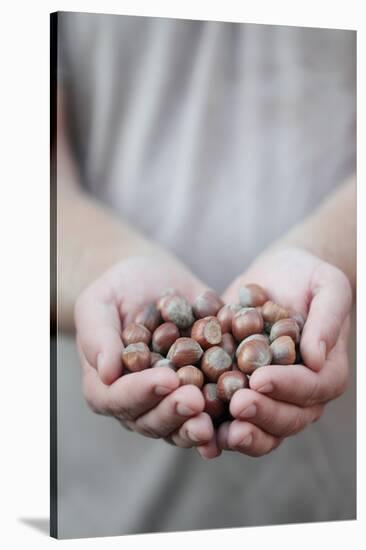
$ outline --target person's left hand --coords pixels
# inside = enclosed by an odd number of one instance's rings
[[[339,396],[345,391],[348,379],[348,369],[347,346],[350,322],[349,317],[352,300],[352,292],[348,279],[339,269],[300,249],[285,249],[264,254],[255,261],[246,273],[241,276],[228,288],[223,297],[226,302],[237,302],[239,285],[256,282],[267,290],[271,299],[281,305],[298,311],[307,318],[302,334],[300,348],[305,365],[283,366],[274,365],[258,368],[250,378],[250,388],[240,390],[234,394],[230,404],[230,411],[235,420],[221,424],[218,430],[217,437],[220,449],[238,451],[249,456],[260,456],[268,453],[278,447],[284,438],[299,432],[322,415],[325,403]]]

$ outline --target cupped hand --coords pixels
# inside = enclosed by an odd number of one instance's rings
[[[159,367],[122,376],[121,352],[123,348],[121,333],[124,326],[131,321],[143,305],[156,301],[165,288],[172,287],[178,290],[191,302],[207,287],[177,261],[168,257],[133,257],[116,264],[82,292],[75,305],[75,320],[77,345],[83,373],[83,392],[89,406],[96,413],[113,416],[127,428],[149,437],[165,439],[180,447],[196,447],[203,458],[212,458],[220,454],[216,441],[216,436],[211,419],[204,411],[204,401],[201,391],[192,385],[179,387],[178,375],[169,368]]]
[[[348,279],[340,270],[303,250],[291,248],[266,253],[259,257],[243,275],[237,278],[226,291],[223,297],[226,302],[237,302],[239,285],[256,282],[268,291],[270,299],[285,307],[298,311],[306,318],[301,340],[300,349],[304,364],[291,366],[272,365],[259,368],[250,376],[250,388],[237,391],[230,402],[230,411],[235,420],[221,425],[218,431],[218,444],[221,449],[235,450],[251,456],[261,456],[275,449],[285,438],[302,430],[309,424],[320,418],[327,402],[341,395],[346,389],[348,378],[348,367],[347,346],[350,322],[349,317],[352,300],[352,293]]]

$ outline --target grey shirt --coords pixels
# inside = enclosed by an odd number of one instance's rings
[[[85,188],[144,233],[173,251],[210,285],[221,292],[259,252],[313,210],[325,196],[355,170],[355,93],[356,35],[353,31],[70,13],[59,14],[59,77],[68,94],[71,137]],[[86,431],[83,444],[78,441],[78,456],[83,458],[83,473],[67,445],[75,444],[75,416],[65,410],[64,428],[60,432],[65,453],[61,458],[60,516],[65,536],[88,536],[150,531],[221,527],[351,518],[355,516],[354,423],[353,395],[329,408],[328,418],[287,442],[272,454],[257,460],[227,452],[213,463],[205,463],[191,451],[184,451],[122,431],[111,419],[101,419],[85,409],[80,391],[73,402]],[[77,368],[77,359],[70,342],[60,348],[59,375],[69,381],[75,374],[65,361]],[[74,521],[76,508],[84,512]],[[341,455],[337,443],[343,437]]]

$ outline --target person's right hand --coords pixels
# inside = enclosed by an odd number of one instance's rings
[[[177,261],[169,258],[132,257],[116,264],[86,289],[77,300],[74,313],[77,343],[83,374],[83,390],[86,401],[94,412],[115,417],[127,428],[149,437],[165,439],[180,447],[196,447],[203,458],[213,458],[220,455],[212,422],[208,414],[204,412],[204,400],[201,392],[197,387],[190,385],[179,387],[178,375],[167,367],[158,367],[122,376],[123,372],[121,357],[123,346],[121,335],[123,327],[132,320],[141,306],[156,301],[165,288],[172,287],[178,290],[191,302],[207,287]]]

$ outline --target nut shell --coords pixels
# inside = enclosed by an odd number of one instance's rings
[[[130,371],[135,372],[143,370],[150,367],[151,361],[150,355],[150,351],[147,345],[143,342],[129,344],[122,352],[122,362],[125,367]]]
[[[244,342],[238,354],[237,359],[239,369],[246,374],[252,374],[257,368],[271,364],[272,354],[270,346],[265,342],[257,340],[251,340],[253,341]]]
[[[292,338],[296,344],[300,339],[300,331],[299,327],[297,323],[294,319],[289,318],[287,319],[281,319],[272,325],[270,336],[270,341],[272,342],[281,336],[288,336]]]
[[[235,357],[235,353],[237,348],[237,344],[234,338],[231,333],[226,333],[222,335],[222,338],[220,343],[220,347],[221,347],[229,354],[232,359]]]
[[[218,346],[214,346],[206,350],[202,358],[201,365],[201,369],[204,373],[210,382],[216,382],[221,374],[224,372],[229,371],[232,365],[232,360],[229,354],[222,348]]]
[[[264,322],[268,324],[273,324],[281,319],[289,318],[289,314],[288,310],[271,301],[267,301],[261,308],[261,311]]]
[[[143,342],[147,345],[149,345],[151,341],[151,332],[144,326],[140,324],[136,323],[131,323],[126,326],[122,332],[122,340],[125,346],[135,343]]]
[[[235,313],[242,309],[239,304],[226,304],[217,312],[217,318],[220,322],[222,333],[227,333],[231,332],[232,328],[232,319]]]
[[[185,329],[194,323],[194,318],[192,308],[188,301],[184,297],[176,295],[168,296],[164,301],[161,311],[162,318],[167,322],[173,322],[178,328]]]
[[[165,358],[163,356],[159,353],[155,352],[151,352],[150,355],[150,365],[152,368],[155,364],[157,362]]]
[[[236,350],[236,358],[239,354],[241,349],[244,344],[250,341],[260,341],[265,343],[269,345],[270,341],[268,336],[264,334],[254,334],[245,338],[238,346]]]
[[[183,337],[179,337],[174,343],[169,350],[167,357],[172,363],[178,367],[181,367],[189,365],[195,365],[201,359],[203,352],[202,348],[196,341],[191,338]]]
[[[171,370],[177,371],[177,368],[169,359],[163,358],[153,364],[152,367],[155,368],[163,367],[173,369]]]
[[[234,314],[232,321],[232,333],[235,339],[240,342],[241,341],[252,334],[261,333],[263,329],[263,321],[262,317],[255,308],[241,308],[238,312]]]
[[[162,319],[159,311],[154,303],[150,303],[142,308],[137,314],[135,318],[135,323],[145,326],[151,333],[155,331],[155,329],[159,326],[162,321]]]
[[[225,411],[225,405],[223,401],[218,398],[217,391],[217,384],[213,383],[208,383],[203,386],[202,392],[205,402],[205,406],[204,411],[208,413],[211,418],[216,419],[223,415]]]
[[[295,344],[292,338],[288,336],[281,336],[273,341],[270,346],[272,353],[272,363],[280,365],[290,365],[295,363],[296,359],[296,351]]]
[[[230,371],[222,374],[219,378],[217,382],[217,394],[219,398],[223,401],[229,402],[236,391],[245,388],[249,387],[249,382],[247,376],[240,371]]]
[[[221,341],[222,336],[220,324],[216,317],[212,316],[208,316],[198,320],[193,324],[191,331],[191,338],[197,341],[204,350],[212,346],[219,344]]]
[[[152,336],[152,347],[155,352],[165,355],[168,351],[174,342],[180,337],[180,333],[178,327],[174,323],[170,322],[166,322],[157,327]]]
[[[194,315],[198,319],[210,316],[216,316],[219,310],[223,307],[224,303],[218,294],[212,290],[206,290],[199,295],[194,302],[192,307]]]
[[[269,299],[266,291],[260,286],[256,284],[249,284],[239,287],[239,302],[242,307],[253,307],[262,306]]]
[[[204,376],[201,370],[196,367],[192,365],[188,365],[178,369],[177,374],[180,381],[180,385],[194,385],[198,387],[198,388],[202,388],[204,384]]]

